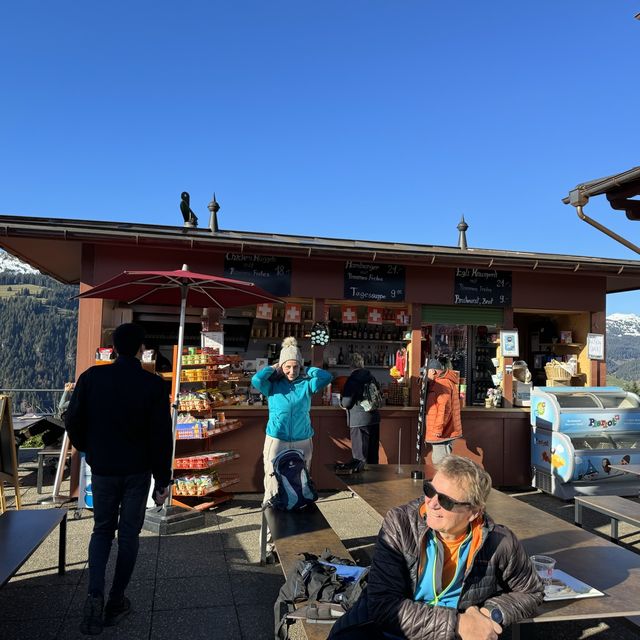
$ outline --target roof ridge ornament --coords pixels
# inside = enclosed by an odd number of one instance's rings
[[[210,213],[209,227],[212,233],[215,233],[219,231],[218,223],[217,214],[220,209],[220,206],[217,201],[215,193],[214,191],[212,199],[208,205],[208,209]]]
[[[462,214],[461,221],[458,223],[457,228],[459,232],[458,245],[459,249],[464,250],[468,249],[466,237],[466,232],[469,226],[466,222]]]

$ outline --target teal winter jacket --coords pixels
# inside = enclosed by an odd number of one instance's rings
[[[325,387],[331,382],[332,376],[328,371],[314,367],[310,367],[291,383],[284,375],[278,373],[271,367],[265,367],[254,375],[252,379],[252,385],[268,398],[269,417],[266,429],[266,434],[271,437],[290,442],[308,439],[314,435],[310,419],[311,396]]]

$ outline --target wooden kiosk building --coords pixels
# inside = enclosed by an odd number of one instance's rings
[[[85,290],[127,269],[177,269],[187,263],[192,271],[251,280],[299,310],[299,322],[287,320],[277,308],[271,321],[255,319],[256,307],[228,312],[224,321],[225,349],[243,356],[249,368],[257,359],[275,356],[285,335],[296,334],[309,363],[329,368],[337,379],[348,374],[348,355],[354,351],[364,352],[376,377],[396,392],[398,386],[387,376],[396,351],[407,350],[406,390],[399,403],[382,408],[380,463],[414,463],[420,367],[428,355],[447,350],[467,381],[463,414],[464,438],[456,443],[455,450],[482,462],[497,486],[525,485],[531,482],[529,408],[513,405],[513,360],[526,360],[536,384],[545,384],[544,365],[550,358],[577,360],[578,384],[605,385],[605,359],[590,359],[587,345],[589,334],[604,337],[606,294],[640,289],[640,261],[468,248],[379,242],[152,225],[11,216],[0,216],[0,246],[50,276]],[[108,300],[80,300],[76,374],[94,364],[96,349],[107,344],[111,330],[123,321],[138,321],[164,350],[171,347],[177,336],[177,309],[120,305]],[[224,446],[240,454],[226,466],[240,476],[235,491],[260,491],[262,486],[262,450],[267,408],[259,403],[225,407],[226,415],[241,419],[244,428],[225,434]],[[313,475],[321,489],[333,488],[335,481],[324,465],[349,456],[349,438],[343,409],[320,403],[312,408],[314,439]],[[329,320],[334,340],[326,347],[309,347],[308,330],[313,322]],[[186,344],[199,344],[201,309],[191,309]],[[517,331],[518,357],[510,357],[499,344],[501,331]],[[485,408],[484,394],[497,383],[501,383],[504,399],[502,408]],[[355,314],[356,322],[345,322],[345,309]]]

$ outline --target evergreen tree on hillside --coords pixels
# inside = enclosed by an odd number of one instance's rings
[[[78,301],[70,299],[77,293],[78,287],[61,284],[49,277],[38,274],[23,274],[5,273],[0,275],[0,284],[11,284],[14,294],[26,291],[28,295],[15,295],[0,300],[0,389],[61,389],[66,381],[74,380],[78,308]],[[56,394],[25,392],[12,394],[15,410],[31,408],[55,409]],[[36,285],[43,288],[37,296],[31,295],[25,285]]]

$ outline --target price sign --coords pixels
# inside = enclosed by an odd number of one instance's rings
[[[465,268],[457,268],[455,273],[454,292],[454,304],[461,304],[493,306],[503,307],[511,305],[512,295],[512,272],[485,269]]]
[[[349,261],[345,262],[344,278],[344,298],[365,301],[379,301],[402,302],[405,298],[405,269],[404,265],[371,263]]]
[[[273,295],[286,297],[290,295],[291,289],[291,258],[251,254],[226,253],[224,261],[224,275],[230,278],[252,282]]]

